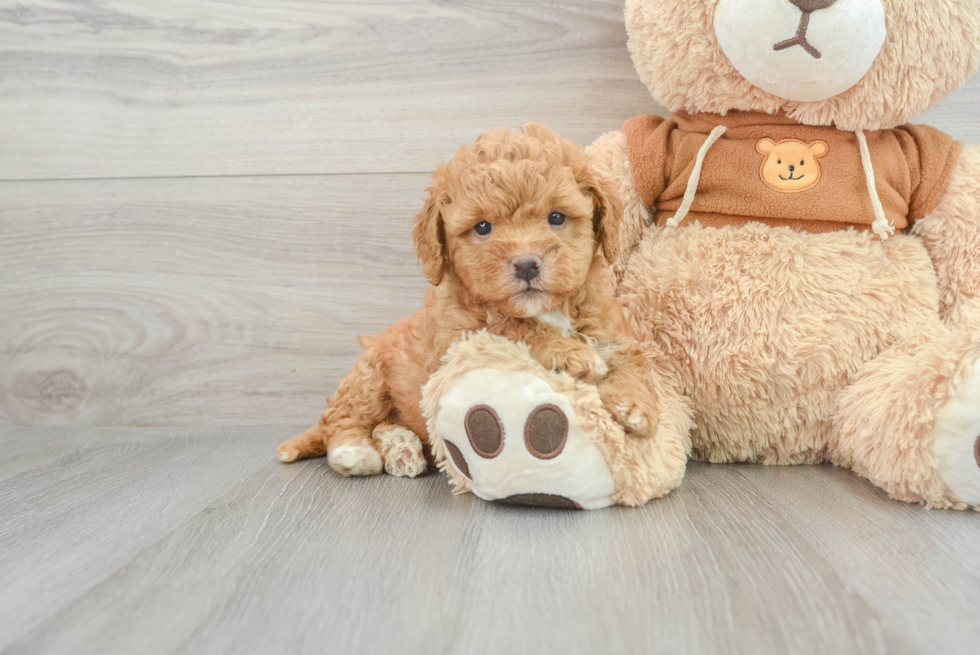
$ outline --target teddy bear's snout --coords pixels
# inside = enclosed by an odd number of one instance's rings
[[[813,59],[822,59],[822,53],[809,42],[807,36],[812,12],[830,7],[835,4],[838,0],[788,0],[802,12],[796,35],[793,38],[776,43],[773,48],[776,52],[796,46],[801,46]]]

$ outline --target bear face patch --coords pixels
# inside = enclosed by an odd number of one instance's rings
[[[760,174],[763,182],[770,188],[781,193],[797,193],[813,187],[820,181],[821,175],[820,165],[818,160],[829,153],[829,145],[823,141],[808,143],[795,139],[787,139],[777,142],[765,137],[757,143],[756,148],[760,154],[765,155]]]

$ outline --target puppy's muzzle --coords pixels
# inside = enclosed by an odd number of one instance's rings
[[[530,284],[531,280],[539,276],[542,263],[540,259],[536,257],[532,257],[513,261],[513,265],[514,273],[516,277]]]

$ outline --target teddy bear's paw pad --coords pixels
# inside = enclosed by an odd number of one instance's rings
[[[375,436],[381,447],[385,470],[392,476],[415,478],[426,471],[427,465],[421,440],[415,433],[405,427],[392,427],[375,432]]]
[[[469,409],[464,420],[465,430],[471,446],[478,455],[485,458],[493,458],[500,454],[503,448],[503,425],[495,410],[491,407],[486,405],[479,405]]]
[[[470,472],[469,467],[464,457],[458,447],[450,441],[444,441],[448,454],[456,470],[467,479],[472,480],[472,476]]]
[[[952,397],[938,413],[933,451],[940,475],[953,494],[969,505],[980,506],[980,360],[978,360],[968,375],[959,383]]]
[[[543,405],[533,409],[524,426],[524,439],[528,452],[539,459],[551,459],[561,454],[568,437],[569,423],[564,413],[556,405]]]
[[[564,394],[555,391],[541,378],[531,373],[480,369],[464,374],[441,400],[436,418],[436,433],[442,438],[449,464],[457,473],[470,480],[473,493],[484,500],[554,507],[578,507],[590,509],[611,506],[614,483],[608,467],[601,454],[579,423],[572,404]]]
[[[500,500],[502,503],[514,505],[541,507],[564,509],[583,509],[580,504],[568,498],[561,496],[549,494],[516,494]]]
[[[373,447],[366,445],[353,445],[351,446],[341,446],[331,449],[328,453],[328,465],[344,477],[355,477],[375,475],[380,473],[384,467],[381,456]]]

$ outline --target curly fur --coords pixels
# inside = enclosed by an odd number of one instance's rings
[[[465,332],[487,328],[514,341],[526,342],[534,357],[544,365],[599,384],[598,393],[616,417],[641,436],[650,436],[658,424],[655,384],[648,363],[629,335],[628,324],[615,295],[615,284],[608,261],[618,260],[618,243],[607,237],[608,227],[620,223],[621,205],[596,179],[583,148],[562,139],[543,126],[528,125],[519,134],[504,130],[483,134],[475,144],[461,147],[451,162],[437,168],[422,212],[414,219],[413,232],[417,254],[432,285],[420,312],[361,342],[365,352],[331,397],[318,425],[279,446],[281,461],[326,455],[335,448],[376,449],[384,460],[392,452],[371,435],[378,425],[408,428],[425,443],[429,431],[419,408],[422,385],[439,366],[448,347]],[[577,334],[568,335],[537,317],[561,311]],[[515,272],[515,262],[531,258],[537,262],[537,277],[522,280]],[[557,211],[567,218],[561,225],[550,225],[548,216]],[[479,233],[476,227],[484,222],[493,225],[488,235]],[[346,464],[339,471],[347,475],[353,469]],[[602,344],[602,356],[591,346]],[[408,464],[396,470],[415,471]],[[399,451],[411,456],[411,446]],[[376,466],[361,471],[374,474]]]

